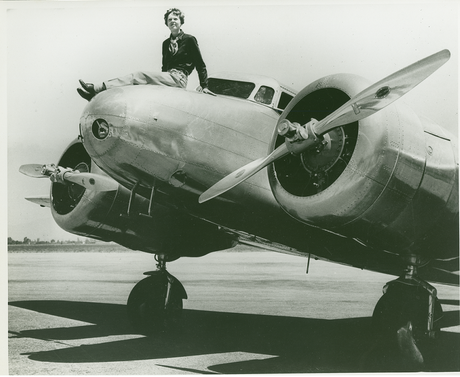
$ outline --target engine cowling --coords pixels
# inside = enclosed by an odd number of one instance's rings
[[[303,153],[297,156],[289,155],[269,166],[268,172],[271,187],[277,201],[286,212],[302,222],[327,229],[359,240],[368,245],[393,252],[410,255],[415,254],[431,258],[447,258],[458,255],[458,167],[457,148],[453,137],[433,122],[419,116],[399,101],[373,115],[360,121],[335,129],[325,135],[326,145]],[[368,81],[356,75],[340,74],[320,79],[307,86],[292,100],[279,119],[304,124],[313,118],[322,119],[369,85]],[[275,148],[286,140],[275,132],[270,147]]]
[[[119,184],[117,191],[110,191],[100,192],[86,189],[76,184],[64,185],[60,183],[51,183],[51,210],[54,219],[59,226],[70,233],[105,241],[113,241],[131,249],[152,253],[161,253],[166,255],[169,261],[181,256],[200,256],[213,251],[230,248],[236,245],[235,240],[226,234],[221,232],[213,225],[191,217],[165,205],[155,202],[149,211],[149,200],[140,195],[135,195],[132,199],[131,209],[128,217],[129,200],[131,195],[129,190]],[[91,159],[80,141],[75,140],[67,148],[60,159],[58,165],[86,172],[104,174]]]

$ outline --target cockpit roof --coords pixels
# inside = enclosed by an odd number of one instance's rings
[[[217,94],[247,100],[251,102],[255,102],[269,107],[279,112],[290,102],[297,92],[287,86],[281,84],[276,80],[270,77],[254,74],[246,74],[230,72],[219,72],[209,76],[208,82],[208,86],[210,90]]]
[[[270,77],[256,74],[252,74],[229,72],[217,72],[209,75],[210,78],[225,79],[230,80],[251,82],[257,85],[257,87],[262,86],[268,86],[276,89],[280,88],[294,96],[297,94],[297,91],[289,87]]]

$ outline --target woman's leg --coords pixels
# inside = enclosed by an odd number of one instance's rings
[[[106,88],[101,88],[101,90],[97,90],[96,86],[96,92],[106,89],[123,86],[132,85],[160,85],[176,87],[181,86],[177,79],[173,78],[169,72],[143,72],[139,71],[125,76],[109,80],[104,82],[103,84]]]
[[[161,85],[173,87],[186,88],[188,79],[187,75],[181,71],[174,69],[167,72],[137,72],[96,84],[86,83],[80,80],[83,89],[77,88],[78,93],[85,99],[89,101],[98,93],[107,89],[124,86],[133,85]]]

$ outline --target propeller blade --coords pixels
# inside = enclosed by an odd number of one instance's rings
[[[38,178],[45,178],[49,177],[49,176],[42,173],[43,168],[44,164],[28,164],[20,166],[19,171],[23,174],[31,177]]]
[[[51,182],[58,182],[64,184],[65,181],[77,184],[87,189],[99,191],[113,191],[118,189],[118,183],[109,177],[97,174],[85,172],[74,171],[70,168],[66,169],[59,167],[57,168],[53,165],[31,164],[28,164],[20,166],[19,171],[28,176],[35,178],[51,178]]]
[[[363,119],[379,111],[404,95],[428,77],[449,60],[451,55],[448,49],[441,51],[408,66],[396,72],[365,89],[356,95],[338,109],[316,124],[313,131],[318,135],[322,135],[337,127]]]
[[[105,176],[92,173],[85,173],[69,172],[64,175],[64,180],[72,182],[81,186],[87,189],[98,191],[114,191],[118,189],[118,183],[111,178]]]
[[[199,196],[199,203],[203,203],[211,199],[224,193],[252,176],[276,160],[285,156],[290,153],[285,143],[283,143],[269,155],[263,158],[253,161],[239,169],[228,175],[222,179]]]

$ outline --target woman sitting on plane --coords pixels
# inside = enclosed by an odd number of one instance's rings
[[[171,8],[165,13],[164,18],[166,26],[171,30],[171,36],[162,43],[162,72],[137,72],[121,77],[105,81],[99,84],[92,84],[79,80],[82,87],[77,89],[80,96],[89,101],[98,93],[104,90],[116,87],[130,85],[162,85],[175,87],[186,88],[189,74],[196,68],[199,77],[200,85],[197,90],[204,93],[213,94],[207,87],[207,71],[196,39],[193,35],[186,34],[181,30],[185,17],[182,11],[176,8]]]

